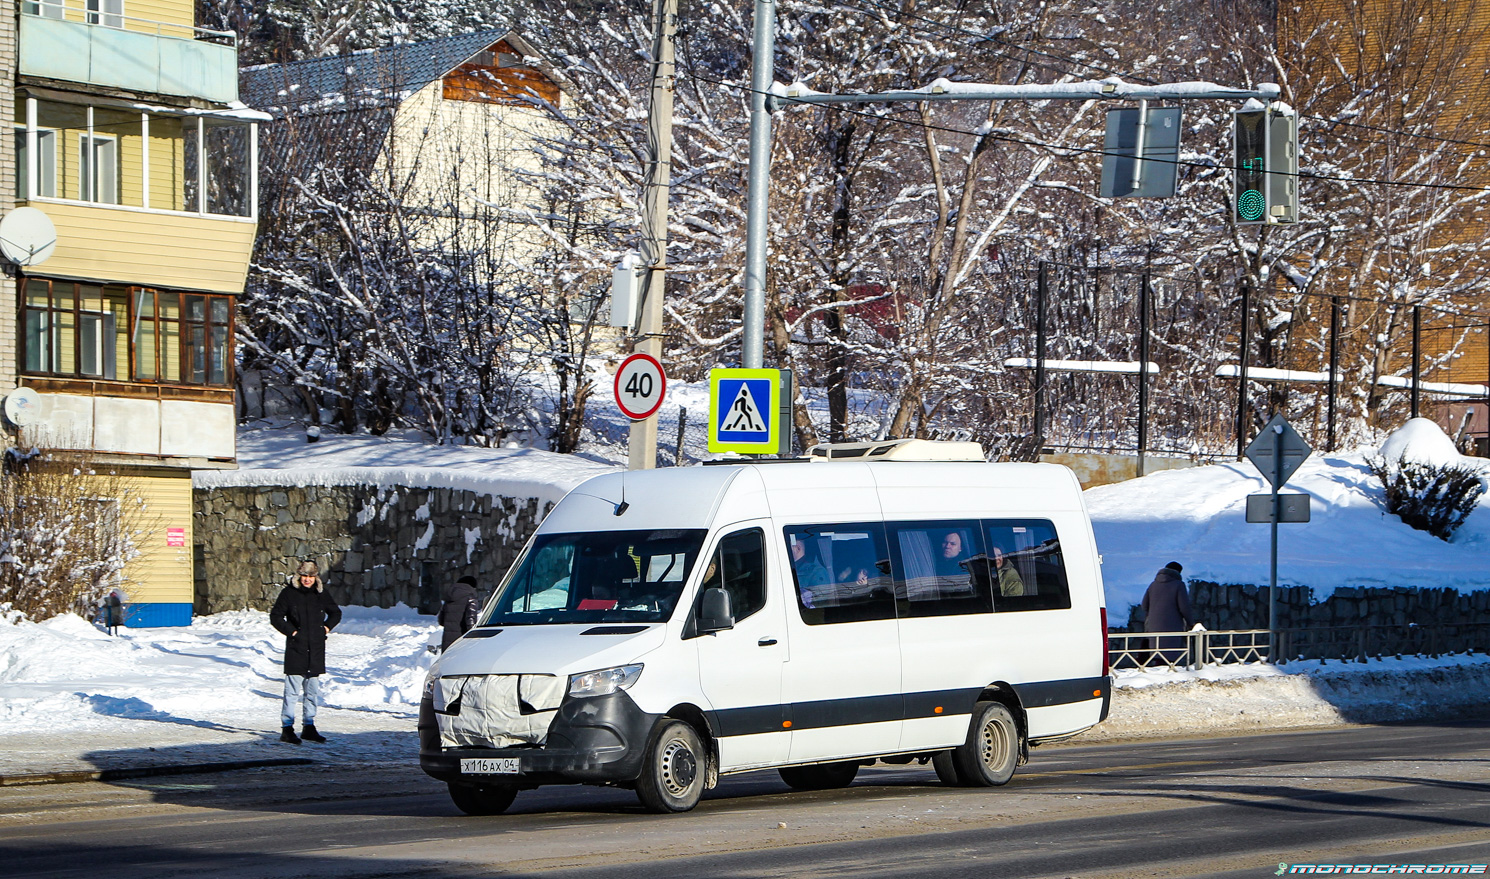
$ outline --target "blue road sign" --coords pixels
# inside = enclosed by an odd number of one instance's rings
[[[711,371],[711,427],[709,439],[709,451],[732,451],[744,453],[776,453],[779,440],[779,400],[781,379],[779,370],[720,369]]]

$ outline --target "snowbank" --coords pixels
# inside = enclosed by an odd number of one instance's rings
[[[1271,490],[1252,464],[1244,462],[1162,472],[1126,482],[1089,489],[1085,493],[1103,563],[1109,618],[1114,625],[1125,624],[1130,606],[1138,604],[1157,570],[1171,560],[1183,563],[1186,578],[1223,583],[1268,584],[1270,527],[1245,522],[1246,496]],[[1465,592],[1490,588],[1490,504],[1485,497],[1448,544],[1385,513],[1383,488],[1366,465],[1366,451],[1312,457],[1303,464],[1284,489],[1311,495],[1311,522],[1279,527],[1279,584],[1309,586],[1319,600],[1343,586],[1384,586],[1449,587]],[[1424,454],[1435,453],[1416,430],[1404,445]]]
[[[1198,671],[1115,671],[1112,709],[1107,721],[1080,737],[1080,741],[1172,736],[1182,732],[1196,735],[1343,724],[1481,716],[1490,708],[1490,656],[1376,658],[1363,663],[1304,661],[1278,666],[1262,663],[1205,667]]]
[[[563,455],[532,449],[490,449],[467,446],[441,446],[389,436],[323,434],[318,442],[308,443],[301,427],[242,430],[238,436],[238,471],[194,471],[193,486],[197,488],[249,485],[291,486],[326,485],[415,486],[457,488],[496,496],[531,497],[547,503],[556,502],[575,486],[594,475],[612,471],[614,466],[574,455]]]

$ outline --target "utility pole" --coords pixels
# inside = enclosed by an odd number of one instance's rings
[[[677,21],[677,0],[654,0],[653,11],[654,34],[652,83],[648,131],[650,162],[644,196],[644,212],[642,220],[642,262],[646,272],[637,336],[632,348],[634,353],[646,353],[661,361],[664,292],[665,288],[668,202],[672,140],[672,123],[675,76],[674,43]],[[628,444],[628,469],[653,469],[657,465],[658,413],[631,423]]]
[[[756,369],[763,368],[764,340],[764,306],[767,263],[767,244],[770,154],[772,146],[772,118],[767,106],[767,97],[774,80],[774,33],[776,21],[775,0],[756,0],[754,21],[747,205],[747,230],[742,349],[742,367]]]

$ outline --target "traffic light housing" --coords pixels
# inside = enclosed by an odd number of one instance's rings
[[[1274,103],[1264,108],[1252,105],[1234,113],[1234,196],[1232,206],[1233,218],[1238,225],[1284,224],[1297,222],[1298,216],[1298,177],[1297,116],[1286,104]]]

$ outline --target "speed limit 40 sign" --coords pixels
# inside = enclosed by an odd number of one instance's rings
[[[616,371],[614,379],[614,397],[620,410],[632,420],[643,420],[653,415],[659,408],[664,398],[666,389],[666,377],[660,362],[649,354],[635,353],[628,357]]]

